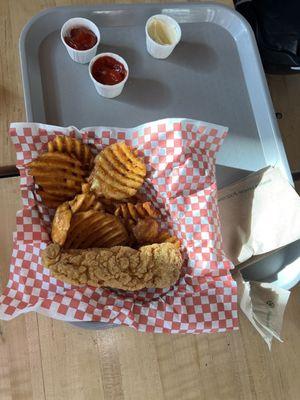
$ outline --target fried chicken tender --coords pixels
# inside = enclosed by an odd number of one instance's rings
[[[146,174],[146,167],[143,161],[137,157],[133,150],[123,142],[117,142],[107,147],[99,153],[95,160],[95,166],[89,179],[91,186],[91,190],[95,192],[98,197],[103,197],[108,199],[123,200],[135,195],[140,187],[143,185]]]
[[[131,291],[135,291],[144,288],[164,288],[172,286],[178,280],[183,262],[182,256],[178,248],[171,243],[163,243],[144,246],[137,250],[128,247],[120,246],[113,247],[108,249],[98,248],[82,250],[71,250],[63,251],[58,244],[50,244],[46,249],[42,251],[42,262],[45,267],[49,268],[53,276],[65,282],[77,285],[83,285],[88,284],[95,287],[104,286]]]

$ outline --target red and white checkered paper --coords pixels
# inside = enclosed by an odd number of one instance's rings
[[[238,325],[237,312],[237,289],[229,271],[234,265],[223,255],[216,192],[215,169],[215,156],[227,132],[226,128],[204,122],[182,119],[165,119],[130,129],[96,127],[79,130],[73,127],[65,128],[33,123],[16,123],[11,125],[9,133],[17,151],[17,163],[21,178],[20,185],[23,207],[17,214],[17,229],[14,235],[14,244],[8,285],[0,299],[0,318],[9,319],[30,311],[36,311],[57,319],[68,321],[96,321],[127,325],[141,331],[153,332],[184,333],[219,332],[235,329]],[[84,143],[94,144],[98,150],[117,141],[123,141],[139,150],[146,163],[148,172],[146,181],[142,189],[160,210],[169,229],[181,239],[187,260],[178,283],[174,286],[165,290],[147,289],[136,292],[125,292],[106,288],[78,287],[64,283],[52,277],[48,269],[41,266],[40,251],[50,240],[49,234],[53,212],[43,205],[36,194],[33,179],[27,175],[25,165],[46,149],[46,143],[58,134],[81,138]]]

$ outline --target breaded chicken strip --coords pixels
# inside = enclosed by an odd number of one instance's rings
[[[173,243],[161,243],[142,247],[138,250],[123,246],[118,246],[110,248],[105,248],[63,250],[56,244],[50,244],[46,249],[42,251],[42,261],[44,266],[49,268],[53,276],[63,281],[77,285],[84,285],[86,284],[98,287],[103,286],[131,291],[135,291],[144,288],[163,288],[171,286],[178,280],[183,261],[180,251]]]

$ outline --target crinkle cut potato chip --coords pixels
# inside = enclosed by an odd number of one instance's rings
[[[48,142],[48,152],[58,152],[65,153],[70,155],[74,155],[82,164],[85,169],[91,170],[93,166],[94,158],[89,146],[83,143],[79,140],[68,136],[63,136],[57,135],[52,141]]]
[[[170,233],[166,230],[162,230],[159,234],[155,239],[155,242],[158,243],[170,243],[174,244],[177,248],[180,248],[181,246],[180,240],[175,236],[168,234]]]
[[[130,222],[134,222],[136,223],[139,219],[143,219],[149,217],[153,218],[157,218],[159,217],[159,213],[150,202],[139,203],[135,204],[128,202],[129,203],[119,204],[115,211],[115,215],[121,218],[125,221]]]
[[[145,202],[143,203],[138,203],[134,204],[130,203],[119,204],[115,211],[115,215],[121,218],[125,222],[128,229],[132,232],[135,239],[139,244],[161,243],[168,242],[175,244],[179,249],[180,245],[180,242],[177,237],[170,235],[167,230],[160,231],[159,226],[156,220],[161,215],[154,207],[151,202]]]
[[[57,206],[62,203],[73,198],[76,194],[81,192],[81,186],[85,179],[86,173],[80,161],[68,154],[57,152],[47,152],[42,154],[36,159],[27,165],[29,175],[33,176],[35,182],[39,187],[38,193],[41,197],[44,203],[49,207]]]
[[[102,197],[98,197],[99,200],[103,205],[106,211],[110,213],[115,214],[116,211],[119,206],[130,202],[132,204],[136,204],[141,201],[145,201],[144,196],[140,195],[140,193],[138,193],[132,197],[123,199],[121,200],[109,199]],[[121,218],[121,215],[115,215],[118,216]]]
[[[66,240],[68,232],[70,228],[70,225],[72,217],[72,211],[70,207],[69,202],[66,202],[60,205],[59,205],[57,209],[53,220],[52,225],[51,237],[53,242],[58,244],[61,246],[63,246]]]
[[[53,242],[63,246],[67,238],[71,223],[71,219],[75,213],[91,210],[102,212],[104,212],[104,209],[102,205],[96,198],[94,194],[85,192],[81,194],[76,195],[72,201],[66,202],[58,206],[56,210],[54,218],[52,224],[52,229],[51,236]]]
[[[45,204],[47,207],[56,209],[62,202],[60,198],[55,195],[48,193],[41,189],[37,189],[36,192],[42,199]]]
[[[85,211],[92,209],[96,211],[104,211],[104,207],[102,203],[98,200],[94,194],[89,192],[87,192],[76,195],[74,199],[69,202],[69,204],[74,215],[76,212]]]
[[[121,245],[125,245],[129,242],[129,237],[126,229],[119,219],[113,215],[93,210],[88,210],[90,211],[79,212],[73,215],[64,248],[67,249],[83,249],[97,247],[109,247]]]
[[[133,225],[132,231],[134,236],[136,240],[139,244],[154,243],[159,234],[159,225],[157,221],[155,219],[151,218],[146,218],[144,219],[140,219],[134,227]]]
[[[98,155],[95,160],[95,166],[90,178],[91,188],[99,197],[103,197],[109,199],[122,200],[134,196],[137,192],[139,188],[143,185],[146,174],[146,166],[143,161],[136,156],[129,146],[128,146],[123,142],[118,142],[105,148]]]

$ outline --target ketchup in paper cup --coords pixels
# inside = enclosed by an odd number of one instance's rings
[[[97,38],[95,34],[91,30],[86,27],[82,26],[82,27],[78,26],[80,27],[75,27],[71,29],[69,33],[68,32],[64,38],[64,39],[67,45],[68,45],[74,49],[77,50],[83,51],[88,50],[95,46],[97,42]]]
[[[128,78],[129,73],[129,69],[127,64],[125,60],[120,56],[116,54],[112,53],[101,53],[92,59],[89,65],[89,73],[91,78],[98,93],[102,96],[108,98],[113,98],[120,95],[126,82]]]
[[[83,18],[71,18],[64,23],[61,30],[61,39],[69,54],[73,61],[83,64],[88,64],[96,54],[97,50],[100,40],[100,32],[97,26],[91,21],[87,19]]]

